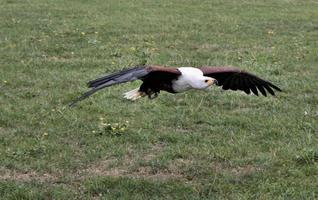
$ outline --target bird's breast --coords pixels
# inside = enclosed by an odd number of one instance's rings
[[[183,92],[188,90],[192,88],[191,87],[187,80],[184,76],[181,75],[177,80],[172,81],[172,88],[175,92],[180,93],[178,92]]]

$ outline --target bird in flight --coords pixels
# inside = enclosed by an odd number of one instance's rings
[[[178,93],[193,89],[203,90],[208,88],[213,85],[220,86],[225,90],[239,90],[243,91],[247,94],[253,93],[258,96],[259,92],[263,95],[267,97],[267,92],[274,96],[275,94],[274,90],[281,91],[281,89],[270,82],[259,77],[251,73],[247,72],[235,67],[203,67],[199,68],[189,67],[167,67],[156,65],[145,65],[141,66],[138,66],[103,76],[99,78],[88,82],[88,87],[92,89],[85,93],[70,104],[71,107],[78,102],[85,99],[101,89],[114,85],[137,80],[143,81],[139,88],[124,93],[125,98],[133,101],[146,96],[150,99],[156,98],[161,91],[165,91],[171,93]]]

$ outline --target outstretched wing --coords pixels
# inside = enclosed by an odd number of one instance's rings
[[[281,89],[268,81],[265,80],[255,75],[248,72],[246,72],[234,67],[203,67],[199,69],[205,74],[203,75],[208,76],[214,78],[218,81],[218,86],[222,86],[222,89],[227,90],[229,89],[234,90],[241,90],[245,92],[246,94],[250,94],[251,90],[255,95],[258,95],[258,91],[260,91],[264,96],[268,96],[266,92],[268,92],[272,95],[276,95],[275,94],[274,90],[281,91]]]
[[[156,65],[149,65],[145,66],[139,66],[127,69],[107,75],[97,79],[88,82],[88,87],[92,89],[85,93],[81,96],[72,102],[69,106],[73,106],[74,105],[78,102],[87,98],[99,90],[103,89],[103,88],[118,84],[134,81],[138,79],[143,80],[146,78],[152,77],[153,76],[157,77],[159,74],[163,78],[172,74],[180,75],[181,74],[177,68],[168,67],[164,67]]]

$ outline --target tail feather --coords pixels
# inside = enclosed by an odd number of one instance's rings
[[[146,95],[144,93],[139,91],[139,88],[136,88],[136,89],[129,91],[125,93],[124,92],[124,97],[127,99],[134,101]]]

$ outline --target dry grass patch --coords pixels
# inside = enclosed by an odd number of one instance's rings
[[[3,181],[9,181],[26,182],[35,181],[43,183],[44,182],[57,182],[60,176],[46,173],[40,173],[33,171],[23,171],[11,170],[3,168],[0,168],[0,180]]]
[[[98,176],[126,177],[136,178],[140,178],[152,180],[158,180],[179,179],[183,179],[183,176],[178,168],[178,165],[175,165],[174,160],[167,169],[154,169],[150,166],[145,165],[139,166],[141,161],[146,163],[150,162],[156,158],[164,149],[164,145],[160,143],[153,145],[146,153],[140,154],[134,153],[133,151],[129,151],[129,152],[123,159],[119,160],[116,158],[112,158],[93,164],[82,170],[77,173],[80,177],[84,178]]]
[[[225,162],[214,162],[211,166],[213,171],[217,173],[226,174],[230,174],[233,176],[238,177],[242,177],[251,175],[258,172],[265,171],[261,167],[249,164],[242,166],[233,166]]]

